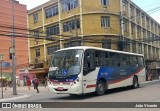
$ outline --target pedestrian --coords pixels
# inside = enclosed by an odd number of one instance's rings
[[[5,86],[5,90],[7,90],[7,88],[8,82],[6,80]]]
[[[28,76],[27,81],[27,85],[29,90],[30,90],[31,82],[30,78]]]
[[[38,94],[39,92],[38,85],[39,87],[39,82],[38,78],[35,77],[33,81],[35,82],[33,82],[35,87],[35,88],[37,91]]]
[[[35,84],[35,76],[32,81],[32,82],[34,89],[36,89]]]
[[[44,82],[45,85],[45,89],[47,87],[47,83],[48,79],[46,76],[45,80],[45,84]]]

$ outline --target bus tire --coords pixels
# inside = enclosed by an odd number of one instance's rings
[[[103,95],[105,93],[106,87],[105,83],[101,80],[100,79],[97,83],[96,88],[96,94],[99,96]]]
[[[133,83],[132,87],[135,89],[139,87],[138,79],[135,75],[133,79]]]

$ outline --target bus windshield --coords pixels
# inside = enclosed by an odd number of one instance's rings
[[[59,51],[55,53],[51,62],[51,65],[49,71],[49,75],[50,77],[63,78],[73,75],[78,75],[80,73],[81,69],[81,62],[82,54],[83,50],[71,49],[69,50],[67,50]]]

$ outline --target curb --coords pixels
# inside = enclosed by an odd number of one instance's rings
[[[8,98],[0,99],[0,102],[5,102],[15,100],[25,98],[29,97],[31,96],[26,94],[21,96]]]
[[[151,81],[146,81],[140,84],[152,83],[150,82],[156,82],[160,81],[160,80],[153,80]]]

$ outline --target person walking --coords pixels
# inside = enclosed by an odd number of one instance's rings
[[[31,82],[30,78],[28,76],[27,81],[27,85],[29,90],[30,90]]]
[[[35,77],[33,80],[33,83],[34,87],[37,91],[38,94],[39,92],[39,88],[38,90],[39,82],[38,78]]]

